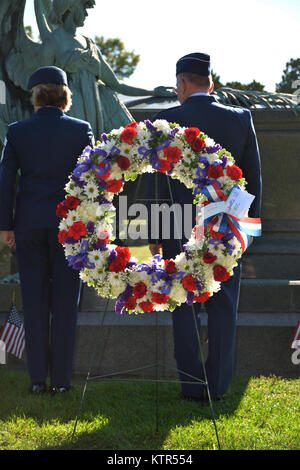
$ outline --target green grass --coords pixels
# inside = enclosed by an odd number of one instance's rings
[[[10,371],[3,365],[0,370],[0,450],[171,450],[210,450],[217,449],[217,442],[209,405],[183,401],[180,397],[178,383],[170,384],[157,384],[158,396],[158,429],[156,429],[156,411],[155,390],[156,384],[147,382],[107,382],[89,381],[73,441],[71,438],[82,393],[83,379],[77,380],[72,390],[68,394],[52,396],[47,394],[36,397],[28,392],[29,381],[26,373],[22,371]],[[227,400],[213,403],[219,437],[222,450],[299,450],[299,380],[273,377],[247,378],[235,378],[232,383]]]

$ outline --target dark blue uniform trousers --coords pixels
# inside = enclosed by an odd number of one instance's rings
[[[57,240],[58,229],[39,229],[16,232],[16,248],[21,284],[24,317],[26,352],[29,373],[32,383],[44,382],[49,372],[52,386],[69,386],[71,378],[73,357],[75,342],[77,318],[78,301],[80,282],[78,273],[68,266],[65,257],[63,248]]]
[[[190,396],[200,396],[205,386],[195,379],[205,380],[203,365],[205,367],[210,393],[213,397],[221,396],[226,392],[232,378],[234,370],[236,334],[236,323],[240,289],[241,269],[241,262],[234,269],[234,274],[225,282],[221,283],[221,290],[213,295],[204,305],[208,316],[208,354],[205,364],[202,365],[199,347],[200,327],[199,307],[195,302],[193,307],[183,304],[172,313],[174,345],[174,356],[177,363],[178,372],[181,383],[182,394]],[[174,248],[163,247],[164,258],[168,259],[174,256]]]

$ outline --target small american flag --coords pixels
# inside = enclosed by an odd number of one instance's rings
[[[24,326],[21,320],[17,310],[13,303],[9,315],[3,327],[0,339],[5,343],[6,347],[6,352],[9,352],[19,358],[20,360],[23,356],[25,348],[25,337]]]

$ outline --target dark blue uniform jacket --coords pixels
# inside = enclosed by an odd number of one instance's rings
[[[0,167],[0,230],[13,230],[20,231],[41,228],[53,228],[57,227],[59,220],[56,216],[56,205],[65,199],[64,187],[68,180],[68,175],[75,169],[76,162],[84,147],[93,143],[93,134],[89,123],[69,117],[62,112],[59,108],[48,106],[39,109],[31,118],[9,125]],[[20,175],[18,185],[15,214],[14,209],[15,182],[18,170]]]

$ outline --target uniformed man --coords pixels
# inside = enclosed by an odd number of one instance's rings
[[[29,79],[28,88],[31,92],[35,112],[31,118],[9,124],[0,166],[0,227],[4,243],[11,247],[15,246],[20,276],[23,307],[28,370],[30,375],[32,392],[39,393],[46,390],[46,380],[49,372],[50,378],[50,389],[52,393],[68,391],[70,387],[76,328],[78,299],[80,283],[77,272],[68,267],[62,246],[57,242],[59,220],[56,214],[57,205],[66,198],[64,188],[80,154],[85,147],[93,144],[93,136],[90,123],[69,117],[65,113],[71,108],[72,98],[65,72],[57,67],[50,66],[37,69]],[[15,211],[14,204],[16,177],[18,170],[20,175],[18,184]]]
[[[177,95],[181,105],[158,113],[152,119],[164,119],[184,127],[196,127],[213,139],[232,154],[237,164],[242,170],[247,183],[247,191],[256,196],[249,211],[249,217],[259,218],[261,202],[261,171],[259,150],[250,111],[244,108],[221,105],[212,94],[213,88],[209,55],[201,53],[191,53],[179,59],[176,65]],[[223,396],[227,390],[233,376],[237,312],[240,288],[241,265],[239,262],[231,278],[221,284],[221,290],[210,298],[205,304],[208,317],[208,356],[205,367],[211,396],[217,399]],[[188,374],[179,373],[182,383],[182,393],[185,398],[198,400],[206,397],[206,387],[198,384],[188,384],[183,382],[192,381],[191,376],[204,380],[203,367],[199,359],[199,343],[191,307],[184,303],[172,313],[175,353],[178,369]],[[161,240],[161,245],[154,240],[149,240],[152,255],[158,252],[162,244],[164,259],[174,258],[181,250],[178,238],[169,240]],[[169,179],[173,197],[173,202],[181,205],[184,211],[184,204],[192,204],[193,198],[192,192],[177,180]],[[161,174],[147,176],[147,198],[155,199],[153,179],[155,175],[158,179],[159,199],[170,199],[167,177]],[[197,320],[199,328],[199,318]]]

